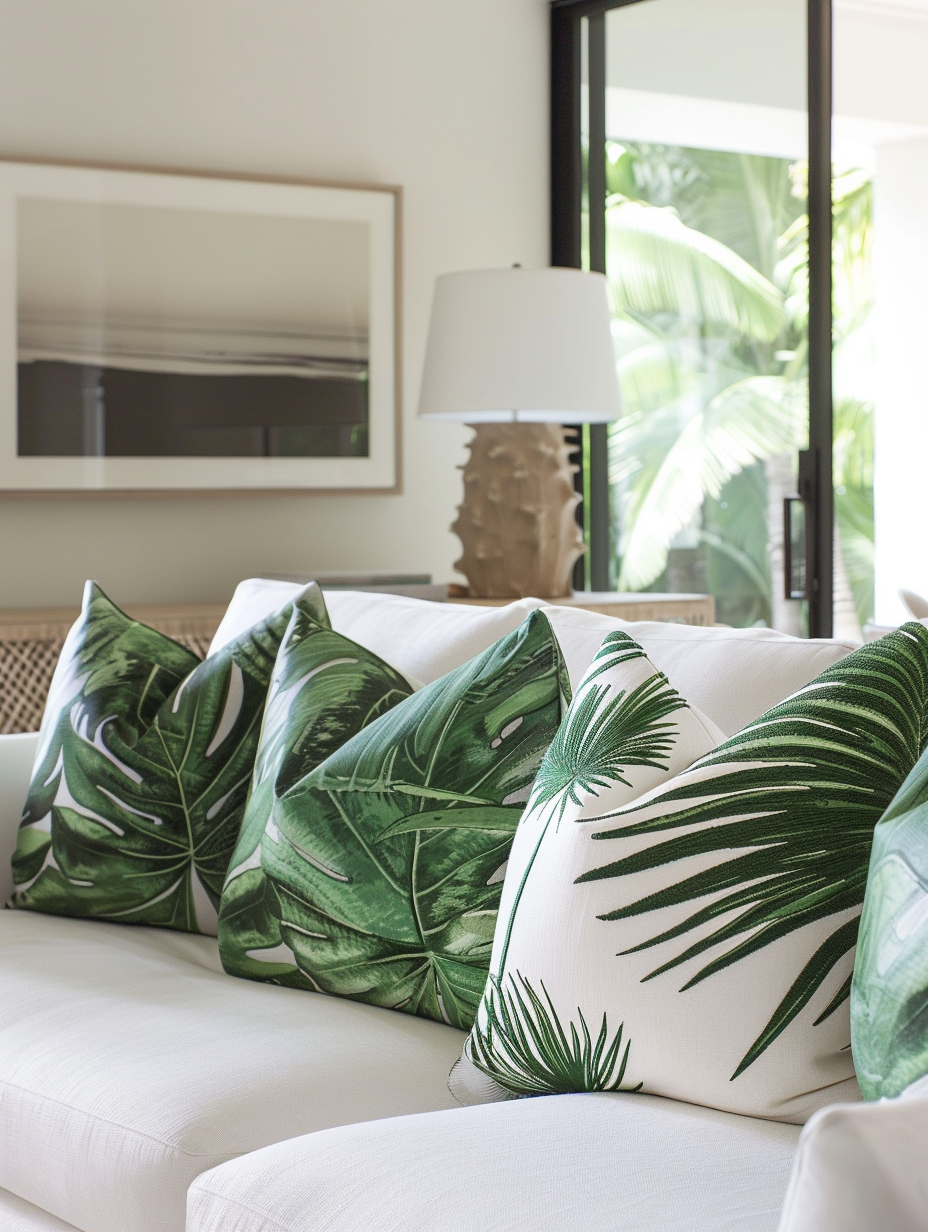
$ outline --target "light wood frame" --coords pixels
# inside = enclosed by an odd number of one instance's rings
[[[50,162],[20,157],[0,160],[0,289],[0,365],[0,498],[68,499],[90,497],[262,496],[300,492],[336,492],[348,494],[394,494],[402,491],[402,189],[398,186],[141,165],[72,161]],[[373,369],[379,356],[379,371],[372,375],[370,456],[363,458],[20,458],[16,456],[16,239],[15,202],[17,196],[147,203],[146,191],[157,205],[224,209],[250,214],[276,200],[272,214],[325,218],[325,208],[344,211],[330,216],[371,222],[372,249],[371,329]],[[252,472],[245,481],[222,482],[221,468],[206,466],[215,473],[207,476],[167,476],[167,471],[191,471],[198,465],[218,462],[240,471],[272,468],[278,472],[269,482]],[[119,472],[148,469],[148,477],[124,483]],[[66,468],[48,464],[71,463],[71,477]],[[241,193],[236,205],[231,194]]]

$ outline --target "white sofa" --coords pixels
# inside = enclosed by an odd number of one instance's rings
[[[4,910],[0,915],[0,1232],[381,1232],[535,1232],[723,1232],[909,1232],[928,1227],[928,1102],[918,1092],[887,1105],[845,1105],[820,1111],[804,1129],[636,1095],[571,1095],[459,1109],[445,1085],[463,1033],[430,1021],[333,998],[233,979],[222,972],[214,938]],[[838,642],[805,643],[766,631],[624,624],[683,694],[730,734],[852,649]],[[424,682],[435,678],[517,627],[535,600],[489,610],[337,591],[326,595],[334,626]],[[0,895],[9,892],[9,861],[37,738],[0,736]],[[616,620],[572,609],[548,610],[575,682]]]

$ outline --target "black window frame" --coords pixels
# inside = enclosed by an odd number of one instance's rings
[[[833,636],[833,533],[834,517],[832,445],[833,434],[832,347],[832,185],[833,27],[832,0],[807,0],[807,24],[809,280],[809,447],[799,455],[799,493],[806,510],[806,589],[809,637]],[[588,185],[590,203],[600,195],[605,201],[605,18],[608,11],[645,0],[551,0],[551,264],[578,268],[582,265],[581,226],[584,184],[581,127],[581,19],[589,18],[588,35],[590,149],[603,148],[602,166],[589,162]],[[612,559],[606,425],[590,425],[581,433],[587,472],[585,520],[589,555],[574,574],[577,589],[608,590]],[[590,209],[590,268],[605,273],[605,213]],[[583,467],[577,481],[583,482]]]

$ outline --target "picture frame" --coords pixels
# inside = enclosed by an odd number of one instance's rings
[[[0,160],[0,495],[164,495],[314,491],[393,492],[400,491],[400,333],[401,191],[399,187],[79,163]]]

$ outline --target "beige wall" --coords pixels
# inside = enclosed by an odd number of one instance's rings
[[[405,190],[404,333],[405,388],[404,491],[403,495],[130,500],[0,500],[0,607],[76,603],[85,577],[94,576],[117,602],[223,600],[241,577],[270,570],[407,569],[449,579],[459,544],[447,529],[457,504],[466,430],[450,424],[416,424],[415,411],[433,278],[447,270],[512,264],[541,265],[547,259],[547,3],[543,0],[132,0],[0,0],[0,155],[100,160],[402,184]]]

